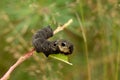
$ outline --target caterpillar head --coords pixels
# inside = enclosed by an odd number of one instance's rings
[[[56,45],[58,48],[59,52],[64,54],[67,55],[72,54],[73,50],[73,44],[66,40],[64,40],[60,39],[62,40],[58,40],[53,44]]]

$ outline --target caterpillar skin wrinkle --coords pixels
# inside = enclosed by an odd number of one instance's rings
[[[36,51],[36,52],[40,53],[38,52],[43,52],[47,58],[50,54],[58,54],[59,53],[67,55],[72,54],[73,50],[73,44],[66,40],[61,40],[63,39],[52,41],[48,41],[47,39],[53,36],[53,30],[49,27],[51,26],[48,26],[44,28],[37,31],[33,36],[32,43]]]

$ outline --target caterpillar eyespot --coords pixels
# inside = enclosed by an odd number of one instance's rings
[[[66,46],[66,44],[67,43],[63,42],[62,41],[61,46],[65,47],[63,46]]]
[[[56,54],[61,53],[66,55],[71,54],[72,54],[73,50],[73,44],[66,40],[61,40],[63,39],[52,41],[48,41],[47,39],[53,36],[53,30],[49,27],[51,26],[48,26],[44,28],[39,30],[34,34],[32,39],[32,43],[36,51],[36,52],[40,53],[38,52],[43,52],[47,58],[50,54]]]

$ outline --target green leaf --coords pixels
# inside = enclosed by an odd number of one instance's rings
[[[66,63],[70,65],[74,65],[68,61],[68,56],[67,56],[63,54],[50,54],[49,57],[53,58]]]

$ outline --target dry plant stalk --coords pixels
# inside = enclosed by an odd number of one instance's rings
[[[12,65],[9,69],[3,76],[0,80],[7,80],[9,78],[11,73],[13,72],[16,67],[26,60],[32,56],[34,51],[36,50],[34,49],[32,49],[32,50],[19,58],[16,63]],[[55,34],[62,30],[72,23],[73,20],[71,19],[69,20],[67,20],[69,21],[62,26],[61,27],[57,27],[57,28],[56,31],[55,29],[53,33]]]

